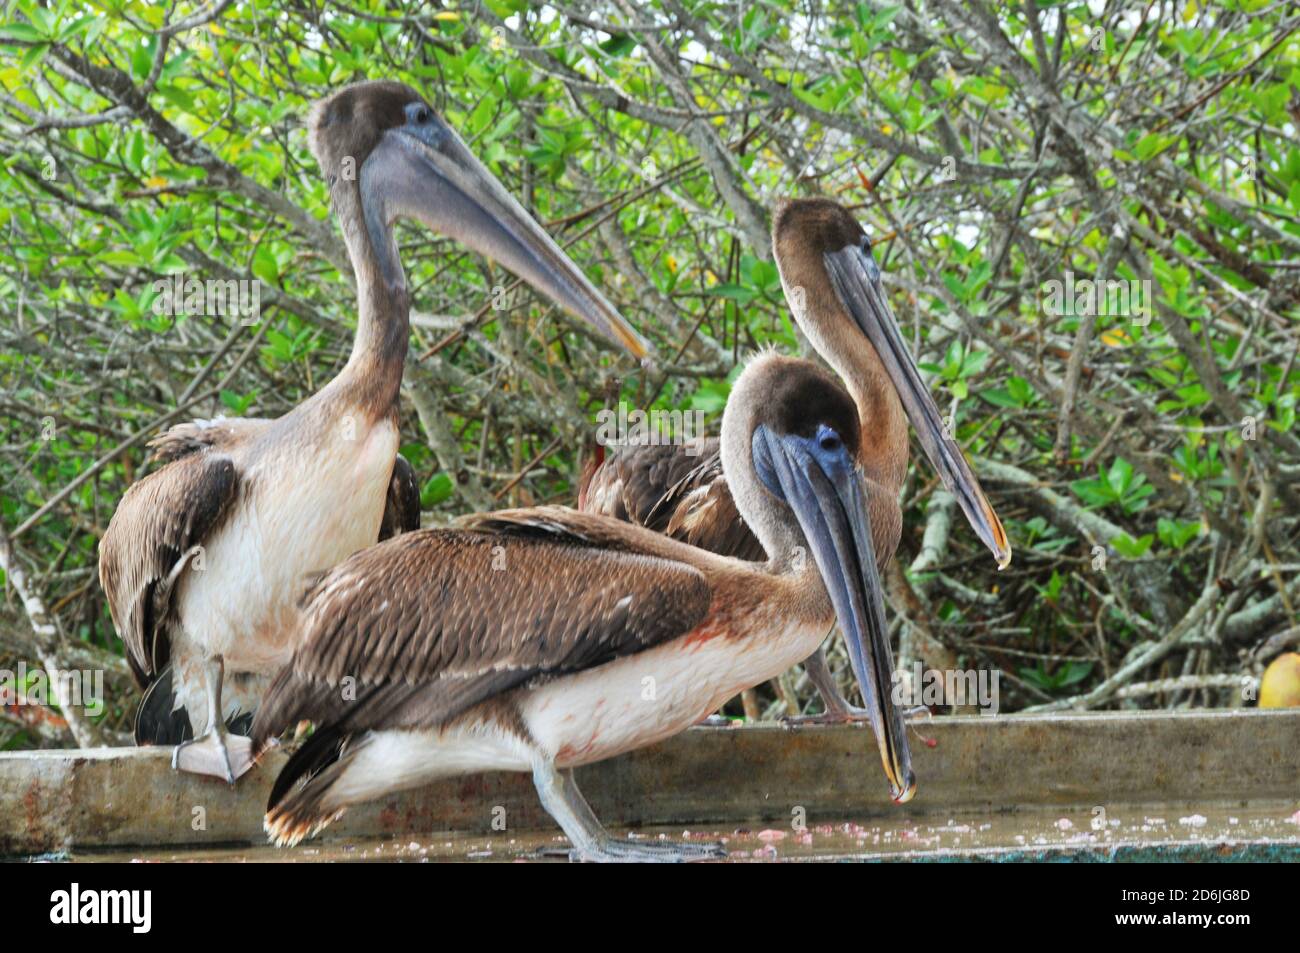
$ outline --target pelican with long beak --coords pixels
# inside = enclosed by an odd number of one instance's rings
[[[491,770],[530,772],[543,805],[568,836],[577,860],[683,860],[720,856],[719,846],[615,839],[603,829],[577,789],[572,770],[666,738],[697,722],[736,692],[775,676],[813,652],[835,619],[844,633],[891,793],[900,802],[912,797],[915,783],[899,710],[892,700],[892,666],[868,515],[870,493],[858,469],[860,433],[855,405],[829,374],[808,362],[765,353],[750,362],[733,389],[722,423],[722,463],[738,508],[768,556],[762,563],[720,556],[632,524],[555,506],[473,516],[462,528],[411,532],[355,554],[319,579],[304,599],[299,646],[270,689],[252,725],[258,748],[304,718],[316,722],[316,731],[289,760],[273,787],[264,825],[276,844],[295,844],[355,804],[444,777]]]
[[[409,467],[399,456],[398,395],[408,346],[410,298],[393,231],[397,218],[410,218],[497,261],[639,359],[647,357],[646,344],[414,90],[390,81],[347,86],[316,105],[310,118],[310,146],[328,182],[355,274],[359,314],[353,350],[344,370],[317,393],[280,418],[200,421],[174,428],[155,443],[163,466],[128,489],[100,543],[100,579],[135,677],[147,693],[137,718],[137,741],[177,744],[174,766],[234,781],[251,763],[249,740],[229,730],[247,724],[270,677],[290,658],[296,643],[296,606],[307,574],[326,570],[382,535],[419,526],[419,492]]]
[[[875,553],[881,567],[894,555],[903,525],[898,495],[907,472],[910,421],[929,460],[1000,567],[1010,562],[1011,548],[999,519],[943,419],[908,352],[887,297],[866,235],[851,213],[833,201],[815,199],[783,201],[774,217],[773,253],[793,316],[815,350],[841,376],[856,406],[862,436],[856,461],[864,477]],[[702,446],[635,444],[608,458],[582,481],[577,508],[633,522],[711,551],[746,559],[764,558],[759,540],[741,518],[722,463],[718,441],[704,441]],[[851,706],[841,694],[820,646],[804,664],[824,703],[825,715],[789,721],[839,722],[869,718],[871,712]]]

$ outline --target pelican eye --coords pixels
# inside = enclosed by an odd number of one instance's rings
[[[831,452],[839,450],[842,445],[842,441],[839,435],[828,428],[823,427],[821,432],[818,437],[819,445],[823,450]]]
[[[431,118],[431,113],[429,109],[425,107],[420,107],[415,114],[415,121],[419,124],[425,124],[429,122]]]

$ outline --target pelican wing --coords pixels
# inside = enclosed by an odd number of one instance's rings
[[[253,439],[273,422],[267,418],[229,418],[219,417],[212,419],[200,419],[174,425],[165,432],[149,441],[148,446],[152,451],[152,461],[156,463],[170,463],[187,456],[209,450],[226,450],[238,443]]]
[[[396,458],[387,493],[385,508],[378,537],[379,542],[404,533],[411,532],[420,528],[420,491],[418,479],[410,463],[399,454]]]
[[[406,534],[356,554],[315,581],[304,599],[302,640],[292,660],[276,678],[256,717],[252,734],[257,745],[304,718],[329,725],[333,732],[346,734],[373,728],[438,727],[481,702],[538,679],[584,670],[643,650],[692,630],[708,612],[712,593],[702,573],[691,565],[636,550],[625,536],[621,542],[597,538],[603,520],[574,514],[573,526],[559,509],[492,514],[479,519],[475,529],[427,530]]]
[[[114,623],[125,645],[128,661],[139,686],[146,687],[169,662],[172,599],[176,581],[197,551],[224,520],[240,489],[236,467],[225,451],[237,441],[249,437],[269,422],[260,419],[194,421],[174,427],[149,444],[165,465],[134,484],[125,493],[99,544],[99,575]]]
[[[657,526],[648,521],[663,495],[698,466],[701,455],[688,455],[684,446],[656,444],[630,445],[607,458],[594,472],[579,493],[579,510],[596,513],[663,532],[667,522],[666,517]],[[710,440],[705,443],[705,456],[717,453],[717,440]]]
[[[703,444],[701,453],[689,454],[685,445],[642,445],[630,447],[607,459],[595,472],[581,492],[579,506],[581,510],[640,525],[702,549],[740,559],[763,560],[766,553],[738,514],[723,473],[718,442],[710,439]]]

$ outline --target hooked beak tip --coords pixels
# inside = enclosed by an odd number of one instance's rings
[[[896,803],[908,803],[917,793],[917,775],[911,768],[910,763],[905,766],[899,765],[892,771],[884,772],[889,780],[889,799]],[[902,782],[900,785],[900,774]]]
[[[572,312],[585,319],[607,339],[618,346],[647,370],[654,369],[654,356],[648,342],[610,305],[602,301],[603,307],[599,309],[600,313],[594,317],[585,307],[569,308]]]
[[[984,514],[991,532],[992,540],[991,548],[997,562],[998,571],[1005,569],[1010,563],[1012,559],[1012,550],[1003,525],[988,500],[982,500]]]
[[[891,780],[891,798],[894,803],[901,805],[907,803],[914,797],[917,787],[915,775],[909,771],[906,783],[900,790]]]
[[[634,338],[630,338],[625,346],[629,352],[638,362],[642,367],[648,369],[653,366],[653,359],[644,343],[638,339]]]

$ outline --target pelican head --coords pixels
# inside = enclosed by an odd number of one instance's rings
[[[775,217],[773,232],[774,255],[796,320],[817,350],[855,388],[877,393],[882,382],[891,388],[915,430],[926,455],[1001,568],[1011,560],[1011,549],[1004,529],[929,392],[904,341],[881,281],[881,270],[874,259],[868,237],[851,212],[831,200],[801,199],[782,202]],[[897,434],[866,433],[873,453],[895,455],[900,477],[907,465],[905,423]],[[863,407],[862,427],[880,426],[885,416],[879,406]]]
[[[648,359],[649,346],[488,170],[471,153],[453,129],[411,87],[391,81],[373,81],[347,86],[316,104],[309,120],[309,145],[331,187],[358,270],[373,269],[374,275],[358,275],[358,280],[377,279],[392,288],[404,288],[405,281],[392,233],[393,221],[405,216],[498,262],[639,360]]]
[[[881,587],[858,460],[860,437],[857,407],[833,377],[812,363],[767,352],[751,361],[734,386],[724,414],[721,439],[723,467],[739,511],[778,567],[797,568],[801,556],[812,556],[843,633],[853,668],[876,739],[892,797],[901,804],[914,794],[915,780],[901,716],[892,698],[893,668]]]

